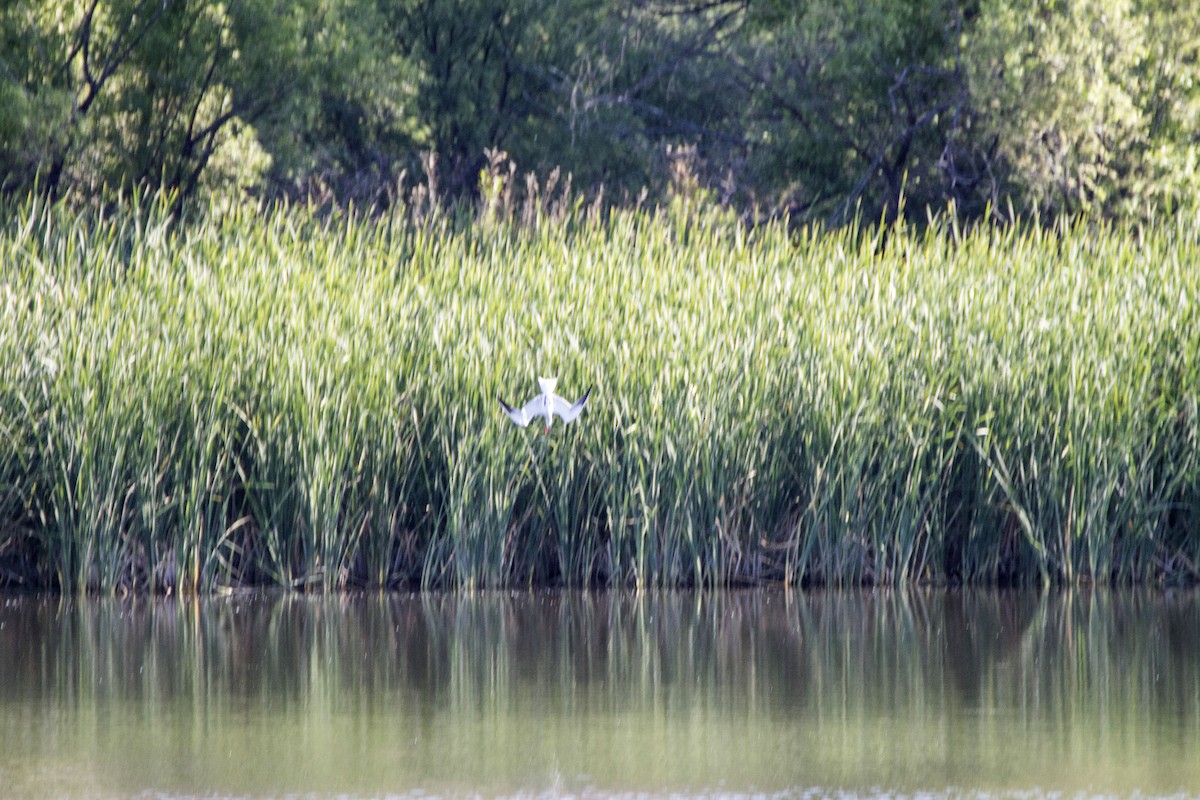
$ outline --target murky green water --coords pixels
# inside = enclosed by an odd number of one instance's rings
[[[859,593],[755,593],[650,596],[550,594],[334,598],[230,597],[197,602],[0,599],[0,797],[581,796],[997,797],[1200,796],[1200,599],[1195,594]]]

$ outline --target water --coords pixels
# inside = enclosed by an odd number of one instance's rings
[[[649,797],[1044,798],[1200,796],[1200,598],[1196,594],[1028,593],[751,593],[635,595],[549,593],[340,597],[233,596],[201,601],[66,601],[19,597],[0,598],[0,797]]]

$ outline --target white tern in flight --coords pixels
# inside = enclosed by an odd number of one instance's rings
[[[506,403],[502,398],[498,398],[502,407],[515,424],[523,428],[529,425],[536,418],[543,415],[546,419],[546,434],[550,429],[555,414],[561,417],[565,424],[569,424],[579,417],[590,396],[591,388],[579,400],[572,404],[555,393],[557,379],[538,377],[538,382],[542,392],[520,408],[515,408]]]

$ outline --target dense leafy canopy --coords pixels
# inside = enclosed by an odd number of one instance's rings
[[[1194,196],[1200,87],[1200,3],[1195,0],[877,0],[788,2],[773,0],[310,0],[281,4],[267,0],[30,0],[0,8],[0,188],[87,197],[115,189],[165,188],[183,199],[202,192],[317,195],[334,201],[395,202],[415,182],[444,200],[478,193],[480,171],[504,159],[544,181],[556,167],[580,189],[626,199],[688,189],[740,207],[837,220],[855,213],[918,215],[950,203],[969,215],[1096,213],[1138,217]]]

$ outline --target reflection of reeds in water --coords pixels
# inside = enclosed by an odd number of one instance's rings
[[[1192,635],[1200,619],[1197,597],[1098,592],[966,592],[943,590],[911,593],[653,593],[640,596],[566,593],[370,596],[318,599],[281,595],[170,602],[12,600],[0,614],[5,645],[1,667],[16,685],[37,684],[52,694],[189,695],[200,689],[241,698],[263,693],[309,698],[361,691],[371,695],[408,694],[412,702],[475,703],[498,691],[520,698],[574,694],[576,702],[618,703],[633,708],[670,702],[669,689],[677,683],[690,703],[698,686],[719,702],[769,713],[803,712],[819,694],[842,705],[891,706],[916,700],[971,707],[1006,707],[1055,716],[1097,700],[1132,711],[1144,699],[1149,713],[1187,697],[1200,686],[1200,654]],[[770,695],[740,695],[757,685]],[[1191,699],[1180,712],[1200,712]],[[29,642],[45,642],[32,658]]]
[[[307,598],[285,596],[160,603],[17,601],[0,610],[0,674],[7,676],[0,707],[18,708],[21,699],[71,722],[132,716],[158,736],[177,736],[180,723],[195,746],[225,747],[226,726],[289,737],[293,748],[325,742],[332,751],[368,737],[388,753],[419,744],[424,763],[403,768],[472,776],[493,769],[520,781],[520,766],[561,760],[568,778],[583,764],[619,788],[640,768],[662,781],[682,780],[672,765],[683,760],[701,776],[713,764],[759,786],[855,785],[868,777],[898,788],[1063,789],[1081,785],[1096,793],[1157,792],[1200,778],[1194,756],[1200,743],[1200,655],[1194,635],[1200,620],[1200,597],[1074,592],[1044,594],[942,591],[923,593],[780,593],[596,595],[538,593]]]
[[[423,221],[318,216],[303,209],[235,210],[220,218],[171,228],[153,207],[92,216],[31,201],[8,206],[0,243],[0,580],[96,590],[207,590],[241,583],[313,588],[372,586],[462,587],[596,584],[641,587],[767,582],[814,583],[1168,581],[1193,579],[1200,563],[1198,416],[1200,333],[1194,215],[1179,214],[1134,236],[1096,226],[1039,230],[790,232],[781,223],[749,228],[717,215],[617,211],[602,222],[582,215],[521,230],[448,215]],[[597,387],[582,421],[544,437],[507,426],[494,397],[520,395],[547,372],[572,391]]]

